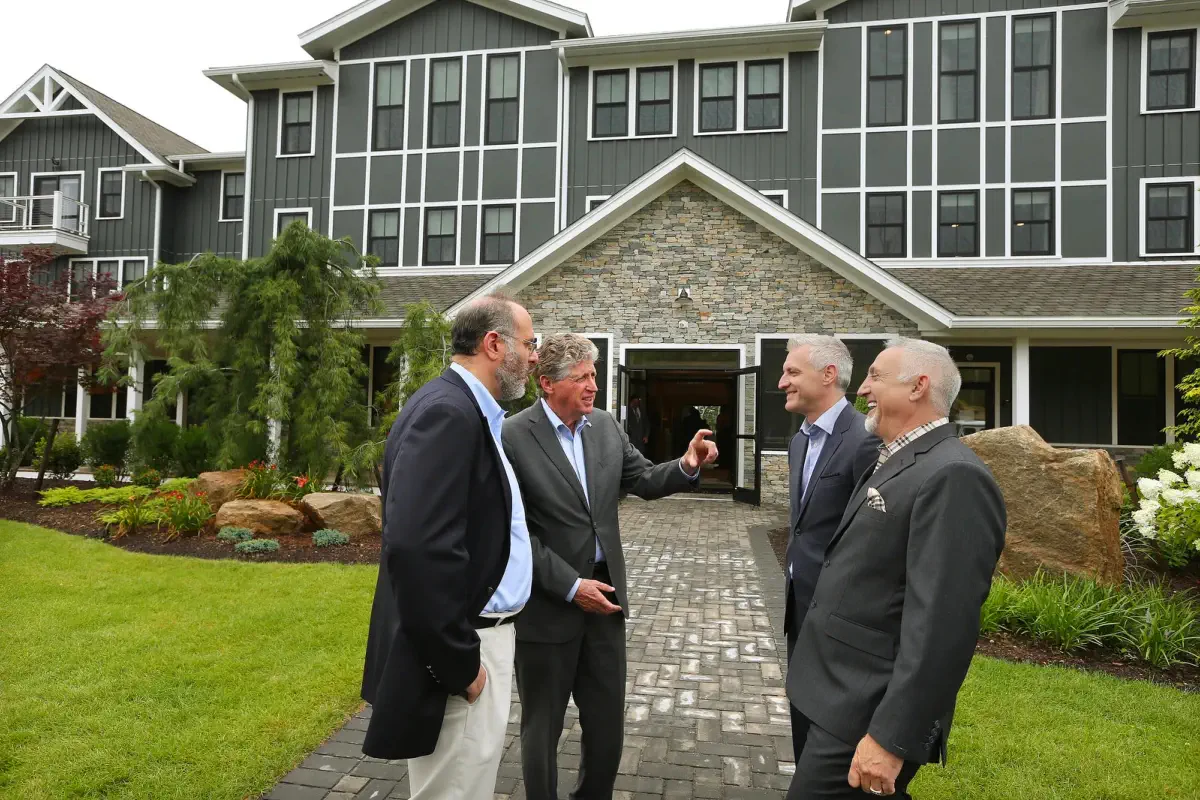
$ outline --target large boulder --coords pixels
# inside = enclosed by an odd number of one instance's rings
[[[245,469],[201,473],[191,486],[192,491],[197,493],[204,492],[212,508],[216,510],[229,501],[236,499],[238,489],[246,474]]]
[[[236,499],[224,503],[217,512],[215,523],[218,528],[229,526],[250,529],[256,536],[274,536],[301,533],[306,521],[305,516],[302,512],[283,502],[268,500]]]
[[[1104,450],[1067,450],[1050,447],[1030,426],[1022,425],[985,431],[962,438],[992,471],[1002,491],[1006,505],[1008,523],[1005,547],[999,563],[1000,572],[1017,579],[1029,577],[1041,567],[1055,573],[1066,572],[1113,584],[1121,582],[1124,566],[1119,530],[1122,481],[1112,458]]]
[[[377,495],[328,492],[321,492],[305,496],[302,501],[304,509],[319,527],[338,530],[353,537],[380,535],[382,527],[381,508],[381,500]]]

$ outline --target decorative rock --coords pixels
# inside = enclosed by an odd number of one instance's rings
[[[1110,455],[1102,450],[1067,450],[1052,448],[1029,426],[1022,425],[985,431],[962,438],[991,470],[1001,488],[1007,508],[1008,524],[1005,546],[998,569],[1009,577],[1021,579],[1032,575],[1041,567],[1055,573],[1066,572],[1111,584],[1122,581],[1124,561],[1120,543],[1119,519],[1122,496],[1120,476]]]
[[[229,501],[236,499],[236,492],[246,474],[245,469],[237,469],[227,471],[202,473],[191,486],[192,492],[205,492],[212,508],[216,510]]]
[[[219,528],[229,526],[246,528],[252,531],[258,536],[273,536],[299,533],[304,526],[305,517],[302,512],[282,502],[269,500],[234,499],[221,505],[216,515],[215,525]]]
[[[302,501],[302,506],[319,527],[337,530],[347,534],[352,537],[363,536],[377,536],[382,533],[381,498],[372,494],[358,494],[331,492],[321,492],[305,496]]]

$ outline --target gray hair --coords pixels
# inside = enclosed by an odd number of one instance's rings
[[[584,361],[596,361],[599,356],[598,348],[586,337],[572,333],[561,333],[546,336],[538,349],[537,377],[546,376],[552,383],[564,380],[575,366]]]
[[[962,380],[957,366],[946,348],[933,342],[902,337],[897,337],[886,341],[886,349],[896,348],[903,352],[899,380],[908,381],[925,374],[930,380],[930,397],[935,410],[942,416],[948,415],[961,387]]]
[[[831,365],[837,368],[837,386],[843,392],[847,391],[852,380],[853,360],[849,350],[842,341],[833,336],[814,334],[800,334],[790,338],[788,342],[789,353],[798,348],[806,346],[810,348],[809,361],[814,369],[822,370]]]
[[[498,290],[487,294],[472,302],[455,316],[452,326],[452,352],[456,355],[475,355],[487,333],[492,331],[511,336],[515,334],[516,322],[514,311],[515,301],[507,293]]]

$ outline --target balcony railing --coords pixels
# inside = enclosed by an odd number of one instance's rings
[[[47,195],[12,197],[0,197],[0,245],[15,246],[33,246],[38,245],[56,247],[75,254],[86,253],[89,234],[90,208],[87,204],[56,191],[52,194]]]

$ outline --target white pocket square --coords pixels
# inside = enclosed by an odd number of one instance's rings
[[[877,511],[886,513],[886,505],[882,496],[878,490],[873,487],[867,487],[867,497],[866,501],[869,508]]]

